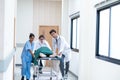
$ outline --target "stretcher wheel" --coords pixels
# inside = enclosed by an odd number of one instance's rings
[[[50,80],[52,80],[52,77],[50,77]]]

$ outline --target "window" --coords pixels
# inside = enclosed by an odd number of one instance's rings
[[[80,19],[79,15],[74,14],[76,15],[75,16],[71,18],[71,49],[74,51],[79,52],[79,31],[80,23]]]
[[[106,7],[102,9],[97,10],[97,27],[96,34],[97,32],[96,39],[96,57],[104,60],[118,64],[120,64],[120,35],[119,37],[120,33],[120,3],[116,3],[118,4],[114,4]]]

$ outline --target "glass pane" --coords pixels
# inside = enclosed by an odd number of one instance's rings
[[[111,55],[110,56],[114,58],[120,59],[120,5],[118,5],[111,8]]]
[[[79,44],[80,46],[79,42],[79,38],[80,34],[79,30],[80,32],[80,18],[78,18],[77,21],[77,49],[79,49]]]
[[[109,46],[108,48],[109,44],[108,46],[109,42],[109,9],[107,9],[100,12],[100,27],[99,31],[100,29],[99,42],[99,54],[101,55],[108,56],[108,52]]]
[[[76,48],[76,24],[77,26],[76,21],[78,20],[74,19],[73,22],[73,31],[72,35],[73,33],[72,42],[72,47],[75,48]]]

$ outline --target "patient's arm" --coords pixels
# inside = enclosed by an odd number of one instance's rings
[[[33,52],[31,51],[33,50],[29,50],[32,56],[35,57]]]
[[[42,57],[46,57],[46,55],[42,53],[40,53],[39,56]]]

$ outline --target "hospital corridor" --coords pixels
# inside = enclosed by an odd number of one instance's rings
[[[0,80],[120,80],[120,36],[119,38],[120,32],[120,0],[0,0]]]

